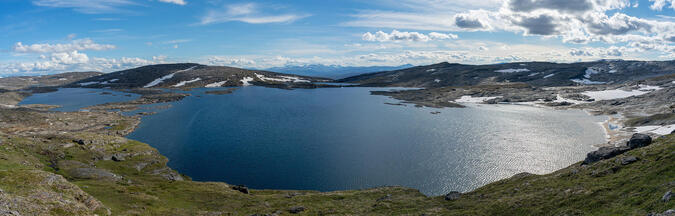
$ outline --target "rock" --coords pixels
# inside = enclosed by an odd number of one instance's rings
[[[388,194],[384,196],[379,198],[376,200],[377,202],[384,201],[390,201],[392,196],[391,194]]]
[[[85,143],[85,141],[81,139],[77,139],[72,141],[80,145],[84,145]]]
[[[295,192],[291,193],[289,193],[284,196],[287,198],[292,198],[296,196],[301,195],[299,193]]]
[[[236,186],[232,186],[231,189],[239,191],[245,194],[249,194],[250,193],[248,188],[246,186],[242,185],[238,185]]]
[[[446,194],[444,198],[449,201],[459,199],[461,197],[461,193],[457,191],[451,191],[450,193]]]
[[[597,150],[589,153],[588,153],[586,158],[582,164],[588,164],[596,162],[602,160],[611,158],[630,150],[630,148],[626,147],[602,147]]]
[[[86,179],[105,179],[116,180],[120,178],[120,177],[112,173],[102,169],[94,168],[76,168],[68,171],[68,172],[71,176],[75,178]]]
[[[627,146],[631,149],[648,146],[652,141],[651,137],[645,134],[635,133],[635,135],[634,133],[628,142],[627,141]]]
[[[669,191],[667,192],[663,195],[662,200],[663,202],[667,202],[670,201],[672,195],[672,191]]]
[[[124,161],[125,159],[125,155],[120,153],[116,153],[111,156],[111,160],[118,162],[120,161]]]
[[[638,158],[634,156],[627,156],[629,157],[625,157],[621,159],[621,164],[623,165],[627,165],[632,163],[638,161]]]
[[[289,209],[289,213],[296,214],[306,210],[305,207],[301,206],[294,206],[296,207],[292,207]]]

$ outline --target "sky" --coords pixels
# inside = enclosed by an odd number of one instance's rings
[[[573,62],[604,59],[671,60],[675,58],[675,0],[471,0],[467,1],[415,0],[324,1],[302,0],[287,1],[171,0],[0,0],[0,76],[49,74],[73,71],[93,71],[110,72],[150,64],[186,62],[260,69],[293,65],[317,64],[351,66],[393,66],[406,64],[423,65],[444,62],[471,64],[487,64],[530,61]]]

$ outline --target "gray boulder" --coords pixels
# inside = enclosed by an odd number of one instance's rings
[[[648,135],[644,134],[636,133],[635,134],[634,133],[628,142],[627,141],[627,146],[631,148],[632,149],[648,146],[652,142],[652,138]]]
[[[444,198],[449,201],[459,199],[461,197],[461,193],[457,191],[451,191],[450,193],[446,194]]]
[[[667,202],[670,201],[672,195],[672,191],[669,191],[667,192],[663,195],[662,200],[663,202]]]
[[[306,210],[305,207],[301,206],[294,206],[296,207],[291,207],[289,210],[290,213],[295,214],[299,213]]]
[[[638,158],[634,156],[627,156],[629,157],[625,157],[621,159],[621,164],[623,165],[627,165],[635,162],[638,161]]]
[[[631,149],[628,147],[602,147],[597,150],[589,153],[588,152],[587,156],[584,161],[583,164],[588,164],[596,162],[602,160],[612,158],[629,150]]]
[[[246,186],[242,185],[235,185],[237,186],[232,186],[231,189],[236,190],[245,194],[249,194],[250,193],[248,188]]]

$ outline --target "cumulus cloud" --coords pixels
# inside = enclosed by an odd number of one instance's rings
[[[188,3],[183,0],[158,0],[158,1],[166,3],[170,3],[180,5],[185,5]]]
[[[554,22],[554,17],[542,14],[537,16],[531,17],[524,17],[516,18],[513,23],[524,28],[527,35],[551,35],[558,34],[557,27],[558,25]]]
[[[244,4],[237,4],[227,5],[223,8],[219,10],[209,10],[206,15],[201,18],[201,25],[237,21],[253,24],[276,23],[286,23],[295,21],[310,16],[307,14],[296,14],[292,13],[272,14],[268,14],[261,11],[261,6],[254,3],[248,3]]]
[[[456,39],[459,37],[454,34],[449,34],[434,32],[427,34],[416,32],[402,32],[394,30],[390,33],[386,33],[382,31],[374,32],[376,33],[367,32],[362,35],[362,39],[366,41],[377,41],[381,42],[400,41],[406,41],[425,42],[433,40],[439,40]]]
[[[75,51],[72,52],[54,53],[49,57],[44,56],[43,60],[19,62],[0,64],[0,70],[4,74],[40,74],[64,72],[77,71],[95,71],[108,72],[126,69],[151,64],[160,63],[164,60],[148,60],[140,58],[131,58],[127,57],[117,58],[89,58],[86,54]]]
[[[513,0],[508,2],[508,6],[512,11],[519,12],[530,12],[539,9],[547,9],[564,11],[569,12],[584,12],[588,11],[592,9],[593,5],[590,1],[586,0],[563,0],[565,1],[557,0]]]
[[[60,44],[50,44],[46,43],[42,44],[35,44],[25,45],[21,42],[17,42],[13,47],[13,51],[19,53],[45,53],[68,52],[76,51],[93,50],[97,51],[114,49],[117,48],[113,45],[107,44],[98,44],[94,42],[90,39],[80,39],[76,40],[72,40],[70,43]]]
[[[670,5],[670,9],[671,8],[675,10],[675,0],[650,0],[648,1],[653,2],[651,6],[650,5],[650,9],[658,11],[662,11],[665,6]]]
[[[461,28],[472,29],[481,29],[485,28],[485,24],[483,24],[477,17],[473,17],[469,14],[458,14],[454,17],[455,25],[456,25]]]

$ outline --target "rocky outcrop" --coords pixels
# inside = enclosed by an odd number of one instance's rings
[[[634,133],[628,142],[627,141],[627,146],[631,149],[648,146],[652,142],[652,138],[649,135],[637,133],[635,135]]]
[[[444,198],[444,199],[449,201],[459,199],[461,197],[461,193],[457,191],[451,191],[451,192],[445,195]]]
[[[652,140],[650,136],[644,134],[636,133],[630,139],[627,143],[627,146],[617,147],[602,147],[595,151],[588,153],[587,156],[582,164],[590,164],[602,160],[612,158],[625,152],[633,149],[647,146],[651,144]],[[637,161],[637,158],[631,156],[624,158],[620,161],[624,165]]]

